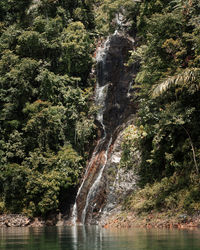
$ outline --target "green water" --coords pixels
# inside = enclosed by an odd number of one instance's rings
[[[0,229],[0,249],[16,249],[21,250],[25,249],[36,250],[42,250],[44,249],[53,250],[111,250],[166,250],[200,250],[200,230],[177,230],[135,229],[118,230],[104,229],[96,226],[86,227],[76,226],[78,227],[60,227],[38,228],[6,228]]]

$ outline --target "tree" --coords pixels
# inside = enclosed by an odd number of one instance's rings
[[[84,1],[59,0],[17,1],[12,0],[6,1],[2,0],[0,4],[0,62],[0,159],[0,208],[5,212],[19,213],[23,212],[32,216],[37,215],[45,216],[49,213],[56,212],[64,206],[69,207],[73,197],[81,170],[85,165],[88,155],[88,146],[95,133],[94,117],[95,111],[91,101],[91,96],[93,91],[92,82],[88,77],[92,66],[93,41],[94,15],[92,11],[93,6],[90,2]],[[69,200],[64,205],[62,197],[66,197],[68,193]]]

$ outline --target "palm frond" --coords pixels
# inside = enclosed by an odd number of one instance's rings
[[[198,90],[200,89],[200,68],[190,68],[184,70],[180,73],[174,76],[169,77],[154,87],[152,93],[152,97],[155,98],[161,95],[170,89],[170,88],[178,86],[187,87],[188,87],[192,84],[194,84],[196,88],[196,90]],[[196,80],[198,80],[199,78],[199,81]]]

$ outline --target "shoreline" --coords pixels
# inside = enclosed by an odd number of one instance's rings
[[[104,228],[156,228],[160,229],[165,228],[174,229],[172,228],[185,229],[200,228],[200,215],[195,215],[197,214],[191,215],[183,214],[172,216],[170,216],[164,213],[151,213],[144,215],[138,216],[140,215],[136,215],[132,212],[121,212],[117,214],[114,214],[106,218],[105,219],[101,226]]]
[[[60,224],[58,223],[62,224],[63,221],[61,220],[59,214],[58,215],[54,215],[46,219],[44,219],[40,217],[33,217],[33,218],[20,214],[4,214],[0,215],[0,228],[19,227],[36,227],[55,226]]]
[[[192,215],[183,214],[172,216],[170,216],[164,213],[151,213],[140,216],[136,215],[132,212],[126,212],[118,211],[118,212],[106,216],[99,222],[99,226],[106,229],[117,228],[115,229],[132,228],[156,228],[160,229],[165,228],[171,229],[175,228],[180,229],[191,229],[200,228],[200,215],[196,214]],[[19,214],[5,214],[0,216],[0,228],[17,227],[35,227],[58,226],[72,226],[69,220],[62,219],[57,215],[53,216],[45,220],[38,217],[32,218]]]

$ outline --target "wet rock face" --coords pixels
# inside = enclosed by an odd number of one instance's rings
[[[97,118],[99,126],[103,131],[95,152],[92,157],[87,168],[81,187],[76,199],[77,215],[76,219],[78,222],[89,223],[95,223],[100,217],[101,212],[108,208],[110,206],[114,207],[119,200],[116,198],[118,194],[114,192],[116,186],[113,186],[117,173],[124,175],[125,180],[119,185],[118,189],[119,192],[123,190],[122,194],[125,195],[127,192],[126,184],[130,181],[133,188],[132,184],[133,178],[131,174],[119,173],[118,167],[121,156],[121,143],[122,131],[127,125],[132,115],[136,113],[137,107],[137,103],[133,102],[130,97],[132,92],[131,87],[134,83],[134,77],[137,71],[138,67],[137,63],[130,67],[125,66],[129,56],[129,52],[133,47],[133,41],[124,35],[116,34],[113,35],[105,42],[104,47],[99,48],[99,52],[97,52],[97,79],[96,102],[101,105],[98,117]],[[109,173],[110,169],[113,173],[114,179],[109,177]],[[96,186],[94,187],[95,182]]]
[[[95,204],[95,208],[96,212],[90,213],[90,219],[89,217],[90,224],[99,224],[103,225],[113,214],[118,214],[121,210],[121,205],[126,198],[132,191],[137,189],[137,176],[135,173],[134,169],[127,169],[123,167],[120,167],[120,163],[122,152],[122,148],[121,146],[123,138],[123,133],[125,128],[130,124],[134,122],[136,116],[132,114],[129,118],[127,122],[123,124],[120,128],[121,129],[112,145],[112,147],[110,150],[110,154],[108,160],[106,164],[104,173],[102,177],[101,185],[99,194],[101,199]],[[140,162],[140,153],[136,151],[135,156],[135,163],[136,167]]]
[[[131,192],[137,188],[137,176],[135,173],[134,169],[128,169],[120,166],[120,162],[122,153],[122,148],[121,146],[123,138],[123,134],[124,130],[130,123],[134,123],[135,116],[133,115],[128,122],[123,124],[123,127],[117,136],[116,140],[113,144],[113,148],[111,152],[109,160],[107,161],[106,168],[104,175],[106,179],[106,198],[102,212],[101,217],[101,222],[110,214],[112,214],[112,211],[118,208],[119,204],[123,202],[123,201]],[[137,166],[140,162],[140,153],[136,151],[135,156],[135,165]]]
[[[116,128],[123,124],[129,115],[136,112],[136,103],[131,102],[130,95],[131,87],[134,83],[134,77],[137,71],[138,67],[137,63],[130,67],[125,66],[128,60],[129,52],[133,47],[133,42],[127,38],[119,35],[111,35],[109,46],[104,60],[98,62],[97,67],[97,76],[98,82],[100,86],[108,85],[107,97],[105,101],[105,109],[103,118],[105,127],[107,132],[113,134]]]
[[[77,197],[77,218],[78,222],[82,222],[82,214],[85,207],[86,203],[87,196],[90,190],[90,189],[97,178],[98,176],[99,170],[103,167],[105,159],[104,155],[105,151],[106,150],[101,150],[96,154],[90,167],[88,171],[83,180],[83,185],[80,193]],[[104,200],[105,193],[104,186],[106,185],[102,185],[102,182],[98,188],[99,192],[95,193],[93,198],[88,207],[87,217],[95,210],[95,204],[101,204]],[[89,218],[86,218],[87,222]],[[102,147],[104,146],[103,144]]]

